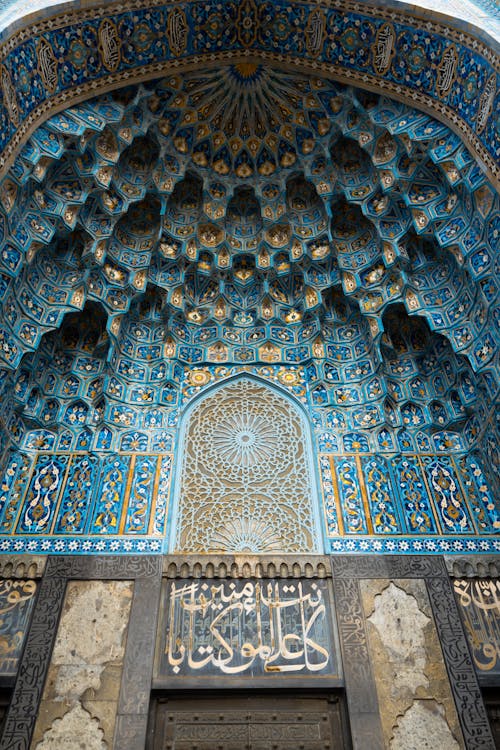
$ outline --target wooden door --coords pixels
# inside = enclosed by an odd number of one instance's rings
[[[265,694],[215,693],[196,694],[183,697],[164,697],[157,699],[152,711],[149,747],[153,750],[348,750],[350,746],[344,704],[340,694],[289,694],[274,692]]]

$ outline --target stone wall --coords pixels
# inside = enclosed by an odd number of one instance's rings
[[[393,750],[418,750],[429,745],[445,750],[458,750],[465,747],[433,619],[424,581],[399,579],[392,581],[374,579],[360,582],[364,613],[367,618],[367,633],[379,705],[383,708],[380,713],[385,746]]]
[[[73,750],[144,750],[151,688],[175,694],[187,686],[200,692],[201,701],[204,689],[274,689],[277,696],[284,685],[305,693],[310,686],[328,691],[346,691],[353,750],[421,750],[429,746],[445,750],[495,750],[478,685],[478,681],[443,558],[403,556],[193,556],[49,557],[45,568],[34,565],[37,594],[7,718],[0,741],[0,750],[52,750],[63,747]],[[231,660],[223,658],[218,641],[211,659],[209,623],[215,618],[221,626],[223,605],[232,610],[229,591],[245,604],[241,662],[232,654],[238,639],[231,641]],[[272,617],[283,617],[281,637],[291,647],[302,639],[309,656],[302,668],[298,652],[273,656],[267,645]],[[192,629],[203,649],[184,659],[190,648],[181,599],[188,602],[186,619],[196,616],[198,625]],[[21,568],[11,564],[4,570],[10,576],[32,570],[26,557]],[[176,621],[180,636],[166,648],[165,642]],[[254,611],[261,613],[254,649]],[[244,676],[250,658],[253,677]],[[283,676],[277,665],[286,660]],[[173,607],[174,596],[178,598],[180,609]],[[266,671],[266,658],[273,666]]]
[[[369,747],[373,750],[420,750],[427,747],[438,747],[442,750],[454,750],[478,748],[495,748],[466,639],[444,562],[440,557],[352,556],[331,557],[345,678],[354,750]]]
[[[82,746],[89,750],[98,750],[112,746],[126,641],[127,628],[133,592],[133,583],[125,581],[73,581],[68,584],[63,610],[31,747],[35,750],[55,750],[75,737],[85,738]]]

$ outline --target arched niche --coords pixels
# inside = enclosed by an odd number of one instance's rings
[[[315,475],[312,458],[310,429],[303,409],[284,393],[260,380],[247,376],[241,376],[215,386],[190,405],[183,418],[178,455],[177,485],[171,534],[171,551],[189,553],[298,553],[317,552],[320,548],[317,513],[318,506]]]

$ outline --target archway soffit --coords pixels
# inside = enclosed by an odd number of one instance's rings
[[[134,83],[192,69],[254,59],[274,65],[310,72],[397,99],[437,117],[459,135],[475,155],[497,188],[500,184],[500,128],[499,57],[494,40],[486,42],[437,14],[432,20],[428,11],[410,14],[397,5],[380,7],[346,1],[333,4],[251,0],[218,3],[192,2],[169,4],[159,1],[146,3],[137,1],[94,7],[76,8],[57,13],[57,9],[45,9],[43,18],[32,20],[12,33],[1,46],[0,173],[4,174],[31,133],[51,115],[88,98]]]

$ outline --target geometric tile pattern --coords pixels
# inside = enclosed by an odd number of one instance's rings
[[[2,314],[0,325],[4,420],[12,441],[27,448],[155,450],[170,439],[162,430],[175,420],[187,366],[265,363],[307,364],[305,376],[312,401],[349,450],[358,443],[403,450],[443,450],[471,447],[479,440],[491,415],[498,384],[498,293],[496,276],[498,198],[456,136],[434,120],[403,105],[334,84],[246,64],[159,82],[95,100],[52,117],[29,141],[3,184],[4,232],[1,248]],[[227,86],[228,96],[215,107],[217,85]],[[239,90],[240,111],[229,107]]]
[[[376,454],[320,454],[319,462],[328,550],[337,551],[424,552],[428,553],[500,551],[499,512],[476,461],[466,457],[451,457],[437,454],[382,457]],[[0,525],[0,550],[49,553],[136,552],[170,551],[165,532],[169,504],[172,456],[152,454],[117,454],[102,456],[83,454],[38,454],[30,471],[26,471],[14,455],[7,464],[2,485]],[[230,532],[248,547],[265,527],[255,519],[251,529],[243,523],[227,525]]]
[[[178,6],[110,19],[102,12],[84,17],[78,35],[68,31],[71,16],[35,28],[29,47],[21,35],[10,40],[2,69],[2,149],[22,137],[26,142],[4,176],[0,197],[0,414],[2,420],[1,549],[38,552],[153,552],[167,549],[171,472],[179,467],[181,417],[191,400],[235,374],[259,378],[301,403],[311,427],[320,478],[326,548],[332,551],[431,552],[495,551],[500,524],[499,307],[498,277],[500,218],[498,194],[460,137],[437,119],[404,103],[329,80],[321,66],[330,54],[344,72],[362,66],[365,84],[376,71],[389,92],[425,91],[413,101],[444,116],[460,110],[453,123],[494,174],[498,142],[491,54],[478,57],[450,32],[446,41],[436,25],[429,45],[426,33],[367,8],[365,18],[352,9],[340,18],[337,10],[274,4],[264,23],[261,3],[223,4],[227,17],[221,26],[220,6]],[[216,65],[158,78],[165,60],[202,50],[207,56],[216,43],[229,54]],[[59,110],[64,92],[76,86],[84,97],[92,80],[116,84],[128,69],[130,85]],[[268,48],[317,60],[316,76],[266,64]],[[23,128],[37,120],[39,103],[46,102],[43,124],[24,139]],[[262,58],[231,61],[232,51],[262,49]],[[134,75],[157,60],[150,83],[133,83]],[[160,50],[159,29],[167,30]]]

